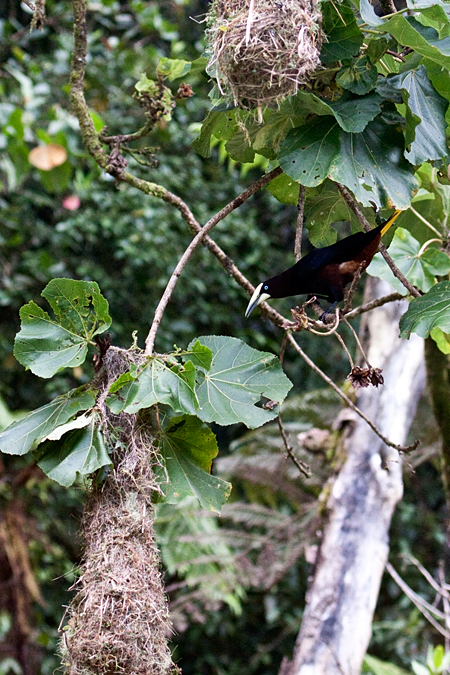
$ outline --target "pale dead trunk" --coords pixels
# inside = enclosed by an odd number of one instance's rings
[[[346,440],[347,459],[334,484],[328,502],[328,515],[316,564],[315,574],[307,599],[307,605],[290,668],[285,663],[282,673],[292,675],[358,675],[370,639],[372,618],[388,553],[388,532],[393,511],[402,494],[401,459],[396,451],[386,447],[378,436],[359,417]],[[423,356],[423,340],[414,335],[407,341],[398,339],[398,321],[408,306],[403,302],[386,305],[371,312],[367,319],[364,331],[370,364],[383,369],[385,384],[378,389],[371,387],[361,391],[358,397],[358,405],[389,439],[399,444],[404,443],[425,383]],[[386,284],[370,279],[370,298],[387,293]],[[381,468],[386,460],[388,470]]]

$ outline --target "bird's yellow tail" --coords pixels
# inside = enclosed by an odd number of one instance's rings
[[[385,222],[383,227],[381,231],[381,236],[383,236],[393,224],[398,217],[402,212],[402,210],[395,210],[388,220]]]

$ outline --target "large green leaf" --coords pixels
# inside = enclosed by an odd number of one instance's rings
[[[111,322],[108,312],[108,302],[101,296],[97,283],[63,279],[54,279],[47,285],[42,294],[49,302],[55,315],[54,320],[42,309],[32,301],[20,309],[21,329],[15,340],[14,355],[20,363],[42,378],[49,378],[64,367],[74,367],[83,363],[86,357],[88,345],[93,336],[107,329]]]
[[[210,474],[212,461],[218,452],[216,437],[206,424],[194,416],[185,415],[172,418],[162,435],[162,444],[161,453],[164,461],[165,471],[160,471],[161,486],[169,503],[178,503],[188,496],[194,495],[199,501],[202,507],[219,513],[221,507],[228,497],[232,486],[227,482]],[[163,485],[167,478],[169,483]]]
[[[96,282],[84,281],[60,278],[51,280],[42,292],[42,296],[47,300],[55,313],[56,321],[67,329],[89,340],[95,335],[105,331],[111,324],[111,318],[108,311],[108,302],[102,295]]]
[[[445,114],[448,106],[448,101],[439,94],[429,80],[425,67],[421,65],[417,70],[411,70],[394,75],[384,79],[377,89],[385,98],[394,98],[400,92],[410,114],[406,116],[407,127],[406,129],[408,150],[405,154],[406,158],[413,164],[419,164],[429,160],[441,159],[447,155]]]
[[[330,245],[336,242],[337,238],[337,231],[330,226],[337,221],[350,221],[355,230],[360,229],[359,223],[353,211],[342,197],[335,183],[327,179],[322,184],[315,188],[308,191],[305,207],[305,224],[308,229],[309,239],[314,246],[319,248]],[[375,218],[373,209],[364,209],[365,214],[372,226],[375,226]]]
[[[66,367],[75,367],[83,363],[86,357],[88,345],[84,338],[63,327],[58,323],[50,318],[48,314],[32,301],[20,309],[21,329],[15,339],[14,354],[19,363],[28,368],[35,374],[43,378],[50,378],[57,372]]]
[[[38,465],[48,476],[60,484],[67,487],[73,484],[77,477],[88,475],[102,467],[112,463],[107,452],[102,435],[96,425],[94,416],[87,427],[68,432],[58,441],[47,441],[41,444],[35,453]]]
[[[39,443],[58,427],[72,419],[80,412],[91,408],[95,403],[95,396],[92,391],[74,390],[64,395],[58,397],[48,404],[31,412],[11,425],[0,434],[0,451],[9,454],[22,455],[36,448]]]
[[[420,243],[404,228],[398,227],[389,248],[389,253],[397,266],[410,282],[426,293],[436,282],[435,277],[447,274],[450,270],[450,257],[444,252],[431,247],[422,252]],[[401,283],[393,274],[381,254],[377,254],[372,261],[367,270],[370,275],[378,277],[390,283],[399,292],[405,293],[405,289]]]
[[[412,331],[422,337],[427,337],[432,329],[437,327],[442,329],[443,332],[450,333],[450,281],[443,281],[435,285],[424,295],[418,298],[412,300],[407,311],[402,317],[400,321],[400,337],[408,339]]]
[[[110,409],[116,414],[122,411],[129,413],[134,413],[143,408],[148,408],[157,403],[161,403],[169,405],[175,413],[182,413],[195,414],[198,408],[198,401],[192,388],[180,372],[179,367],[171,368],[159,359],[152,358],[141,370],[133,373],[127,373],[121,378],[125,385],[117,391],[117,385],[114,389],[115,393],[108,398],[106,402]]]
[[[401,14],[397,14],[385,22],[383,28],[387,31],[402,45],[410,47],[420,54],[434,61],[448,70],[450,70],[450,37],[439,39],[439,33],[432,27],[422,25],[412,17],[406,17]]]
[[[363,36],[357,24],[354,12],[348,2],[340,2],[337,6],[332,0],[321,3],[322,19],[323,17],[322,28],[327,37],[323,44],[321,54],[321,60],[323,64],[348,58],[358,53],[363,41]]]
[[[197,414],[204,421],[226,425],[241,422],[250,428],[255,428],[274,418],[277,414],[277,410],[266,410],[256,405],[263,397],[281,403],[292,386],[288,378],[284,375],[278,358],[273,354],[255,350],[236,338],[221,336],[207,336],[199,338],[199,341],[210,348],[213,354],[212,366],[208,373],[204,371],[196,391],[200,407]]]
[[[312,187],[320,184],[328,176],[350,188],[359,202],[369,207],[373,201],[380,207],[389,207],[393,204],[399,208],[405,208],[409,205],[411,192],[417,185],[413,168],[403,157],[404,146],[403,135],[395,126],[385,124],[379,117],[369,124],[361,134],[352,134],[344,132],[333,118],[315,118],[310,123],[291,130],[282,145],[279,157],[280,165],[287,174],[304,185]]]
[[[375,88],[377,82],[378,76],[377,68],[370,61],[366,56],[361,56],[349,65],[343,66],[338,72],[336,76],[336,83],[341,87],[356,94],[361,95],[365,94],[371,91]]]

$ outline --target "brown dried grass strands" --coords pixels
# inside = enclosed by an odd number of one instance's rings
[[[85,507],[83,522],[85,549],[80,578],[74,587],[79,590],[67,610],[69,620],[63,634],[61,652],[68,675],[110,675],[115,672],[130,675],[174,675],[180,671],[173,663],[168,643],[171,626],[168,608],[161,577],[159,552],[154,539],[153,525],[155,514],[152,497],[160,491],[152,469],[160,463],[154,441],[156,431],[148,420],[143,420],[135,415],[110,415],[100,402],[102,414],[107,425],[113,468],[101,486],[93,485]],[[122,350],[111,349],[107,352],[110,362],[110,372],[120,372],[129,355]],[[111,378],[105,368],[103,372],[105,390]]]
[[[236,105],[247,108],[258,107],[277,102],[290,95],[295,94],[300,86],[308,81],[308,77],[319,65],[321,15],[316,0],[282,0],[276,3],[268,0],[257,0],[249,5],[248,0],[231,0],[225,4],[220,0],[212,4],[208,17],[207,39],[212,53],[208,69],[211,74],[214,70],[218,86],[224,97],[233,98]]]

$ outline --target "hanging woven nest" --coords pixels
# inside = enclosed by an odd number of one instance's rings
[[[208,66],[208,72],[214,77],[223,96],[234,100],[235,105],[245,108],[256,108],[278,103],[283,99],[296,93],[307,81],[320,62],[319,55],[321,44],[321,16],[317,0],[213,0],[207,19],[208,27],[206,34],[211,57]]]

